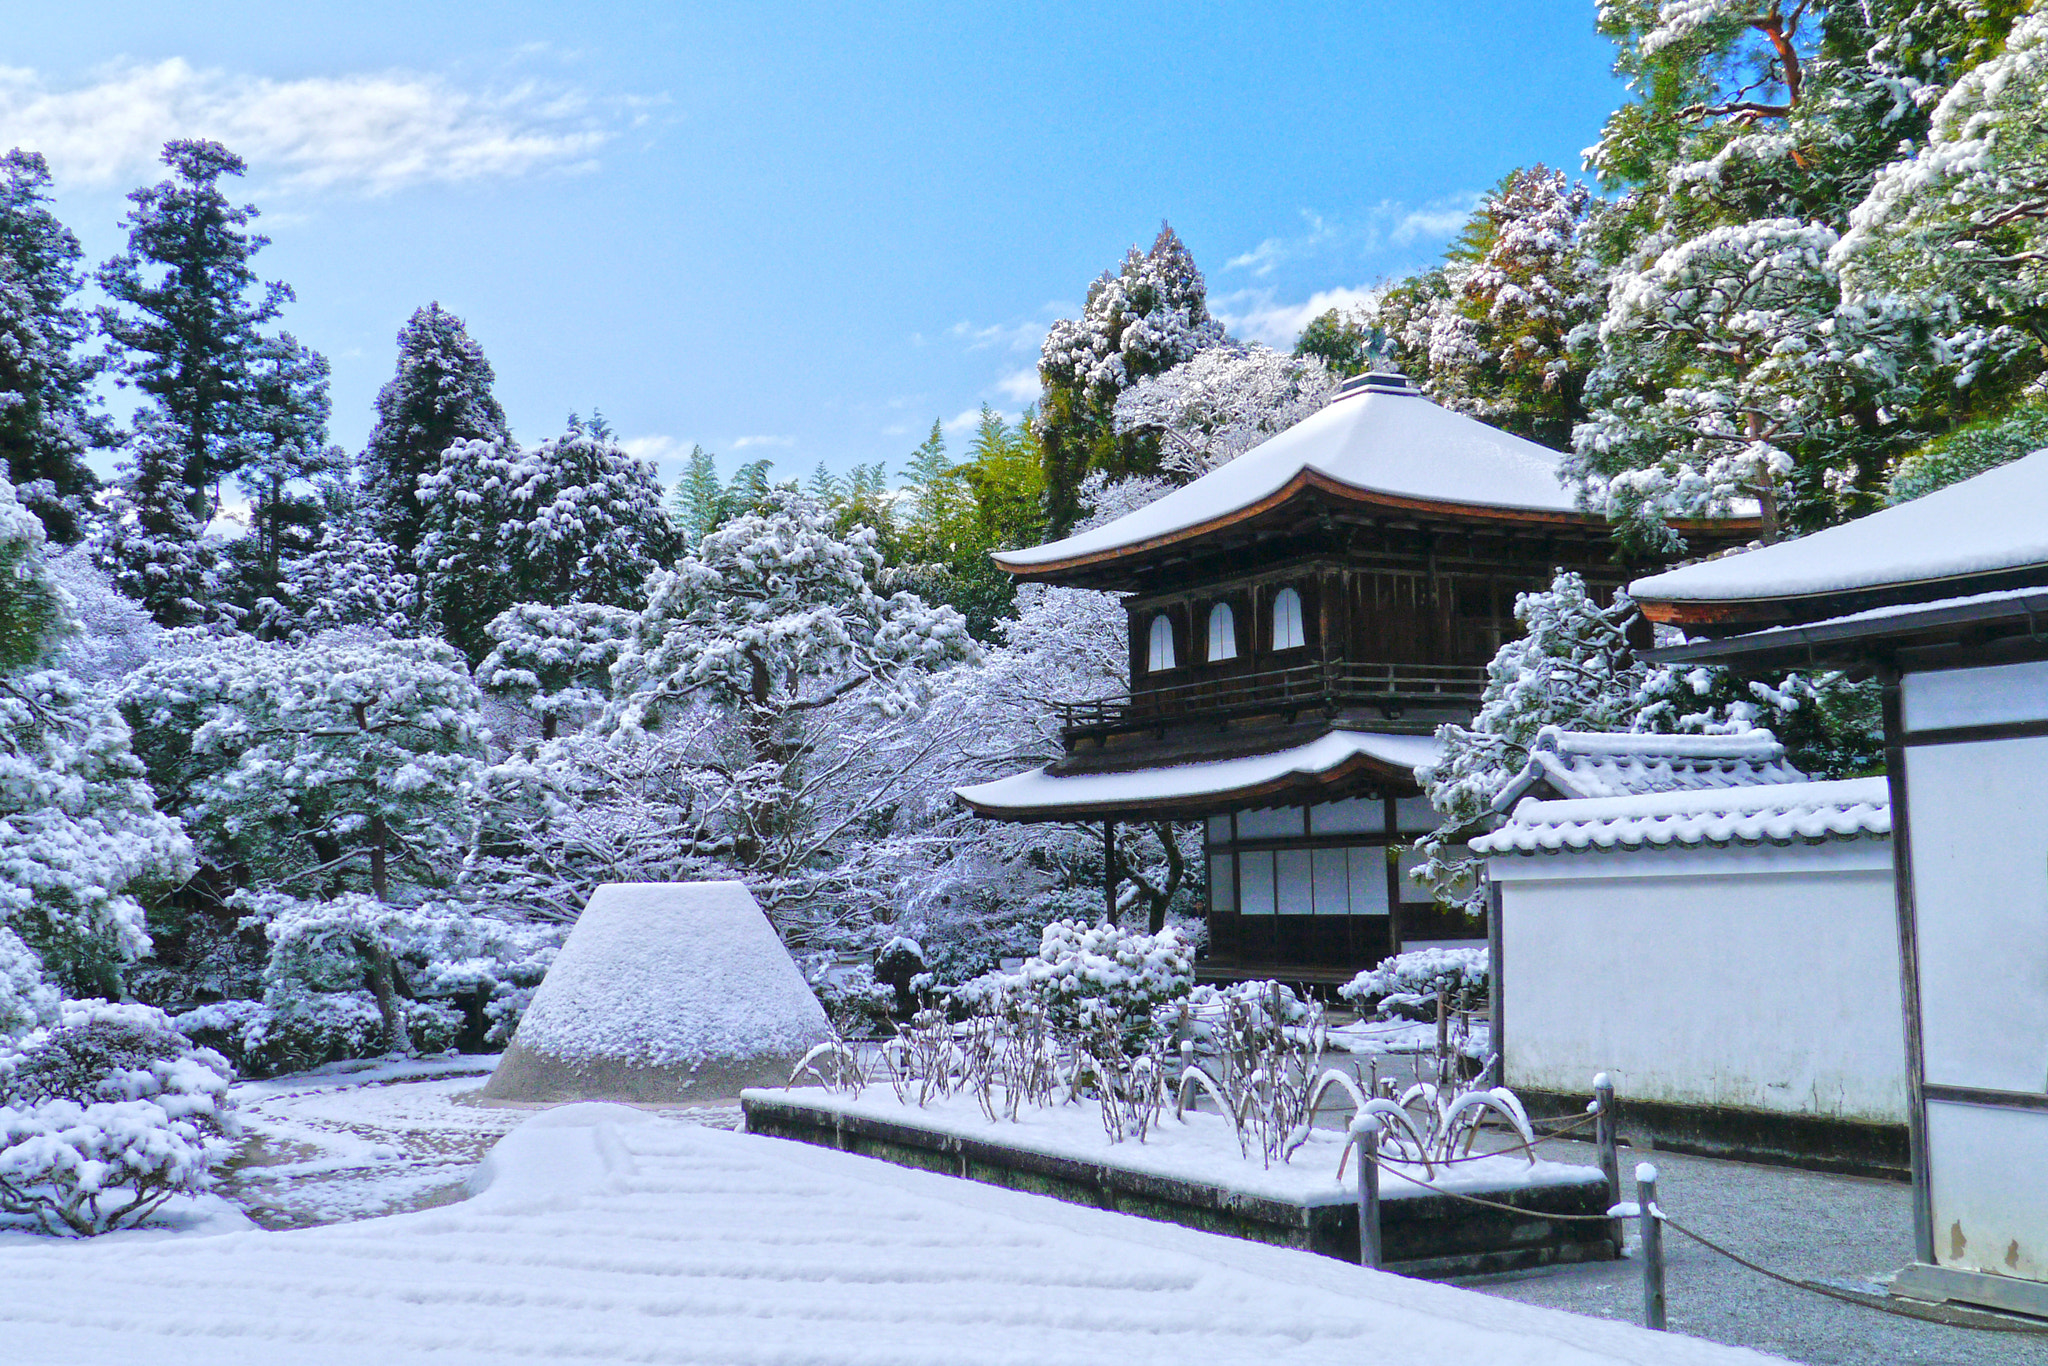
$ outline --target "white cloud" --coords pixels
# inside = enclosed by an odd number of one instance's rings
[[[732,451],[738,451],[760,447],[791,448],[797,443],[793,436],[779,435],[746,435],[737,438],[730,443]]]
[[[1040,375],[1035,367],[1026,367],[1001,377],[994,386],[997,392],[1005,398],[1019,404],[1038,401],[1043,391]]]
[[[1041,320],[1027,320],[1005,324],[978,326],[963,320],[949,328],[946,335],[950,338],[965,343],[965,350],[972,351],[997,348],[1012,352],[1037,352],[1041,346],[1050,324]]]
[[[1282,265],[1315,257],[1342,256],[1353,262],[1359,257],[1383,251],[1388,247],[1409,247],[1418,242],[1447,240],[1460,228],[1481,200],[1476,192],[1443,197],[1416,208],[1390,199],[1370,207],[1359,221],[1349,222],[1334,220],[1308,210],[1300,211],[1304,231],[1291,235],[1268,237],[1250,250],[1227,260],[1224,270],[1245,270],[1256,278],[1266,278]]]
[[[1232,334],[1244,340],[1260,342],[1280,350],[1290,350],[1309,321],[1333,308],[1348,312],[1367,302],[1375,292],[1369,288],[1340,287],[1316,292],[1303,302],[1278,301],[1271,290],[1245,290],[1209,300],[1212,312],[1228,327]]]
[[[162,143],[176,137],[211,137],[245,157],[257,171],[293,188],[385,194],[414,184],[500,178],[542,170],[584,170],[611,137],[616,101],[601,106],[577,90],[530,81],[495,90],[467,90],[438,75],[398,70],[281,80],[194,66],[175,57],[151,64],[128,62],[102,67],[88,83],[61,87],[31,68],[0,68],[0,143],[42,150],[60,182],[88,185],[127,184],[155,172]]]
[[[964,410],[942,423],[943,430],[948,433],[958,435],[974,430],[979,426],[983,410],[978,407]],[[995,415],[1006,423],[1015,422],[1022,414],[1011,412],[1005,412],[998,410]]]
[[[621,448],[632,456],[659,466],[664,462],[683,459],[687,453],[684,443],[668,435],[658,434],[624,439],[620,443]]]

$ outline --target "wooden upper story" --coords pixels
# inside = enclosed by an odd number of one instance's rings
[[[1116,521],[1049,545],[996,557],[1017,578],[1122,592],[1129,619],[1129,692],[1063,708],[1070,757],[1119,751],[1130,764],[1169,761],[1194,751],[1243,751],[1320,724],[1427,733],[1444,720],[1470,719],[1496,649],[1519,633],[1515,596],[1548,587],[1557,569],[1577,570],[1602,599],[1647,566],[1619,561],[1604,517],[1581,509],[1558,479],[1558,454],[1433,404],[1396,375],[1355,379],[1323,410],[1224,467]],[[1750,538],[1754,521],[1733,519],[1680,526],[1696,555]]]

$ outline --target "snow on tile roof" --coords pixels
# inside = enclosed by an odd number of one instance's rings
[[[1338,730],[1296,747],[1268,754],[1115,773],[1054,775],[1044,767],[995,781],[955,789],[957,795],[981,814],[1025,813],[1036,810],[1081,808],[1111,811],[1140,801],[1196,800],[1267,787],[1294,777],[1315,777],[1361,756],[1408,770],[1435,762],[1443,751],[1435,737]]]
[[[1663,792],[1581,800],[1521,801],[1505,826],[1469,841],[1474,852],[1487,855],[1644,848],[1811,843],[1837,839],[1890,836],[1889,786],[1883,777],[1844,780],[1770,784],[1748,787]]]
[[[6,1361],[92,1366],[215,1366],[244,1361],[316,1366],[495,1366],[508,1362],[943,1362],[966,1366],[1034,1361],[1110,1366],[1172,1361],[1273,1366],[1377,1358],[1592,1366],[1763,1366],[1758,1353],[1358,1268],[1307,1252],[1240,1241],[783,1140],[695,1127],[616,1106],[581,1104],[540,1114],[506,1137],[487,1159],[480,1196],[418,1213],[287,1232],[79,1241],[0,1234],[0,1337]]]
[[[1559,479],[1559,453],[1439,406],[1412,389],[1371,386],[1342,395],[1305,420],[1180,489],[1117,520],[1053,543],[994,555],[1002,566],[1020,570],[1118,551],[1208,526],[1258,504],[1307,471],[1363,491],[1460,506],[1585,515]]]
[[[1496,809],[1506,811],[1538,785],[1547,785],[1565,799],[1591,799],[1657,792],[1803,782],[1807,776],[1787,761],[1784,747],[1769,730],[1759,728],[1728,735],[1664,735],[1575,732],[1548,725],[1539,731],[1524,769],[1495,800]]]
[[[1640,602],[1724,601],[1794,597],[1911,584],[2048,564],[2048,519],[2040,514],[2048,499],[2048,448],[1914,500],[1799,539],[1702,562],[1636,580],[1628,590]]]

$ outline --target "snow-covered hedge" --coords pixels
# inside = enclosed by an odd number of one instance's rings
[[[1444,990],[1453,1009],[1473,1009],[1487,1000],[1490,990],[1489,954],[1485,948],[1453,949],[1432,948],[1398,954],[1359,974],[1338,991],[1341,997],[1356,1004],[1361,1011],[1375,1010],[1382,1019],[1398,1016],[1421,1019],[1434,1019],[1438,989]]]
[[[64,1001],[55,1024],[33,1031],[0,1053],[0,1209],[30,1219],[49,1231],[89,1236],[141,1221],[176,1194],[201,1192],[212,1184],[211,1167],[231,1155],[239,1132],[227,1090],[234,1074],[227,1060],[212,1050],[197,1048],[155,1007],[93,1001]]]
[[[201,1006],[176,1017],[175,1028],[197,1045],[223,1054],[243,1077],[266,1077],[306,1070],[340,1060],[377,1056],[384,1051],[384,1021],[377,1004],[368,992],[309,994],[274,1004],[250,1000],[227,1001]],[[406,1025],[414,1048],[424,1054],[452,1048],[465,1020],[461,1011],[441,1001],[405,1002]]]

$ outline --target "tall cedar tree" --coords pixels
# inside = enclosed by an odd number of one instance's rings
[[[90,316],[71,302],[82,284],[82,250],[75,236],[47,210],[51,178],[43,155],[14,149],[0,159],[0,456],[23,504],[39,517],[52,541],[67,544],[80,540],[88,500],[98,481],[83,460],[87,450],[111,444],[109,425],[90,390],[93,378],[105,368],[105,359],[79,350],[91,331]]]
[[[1118,270],[1105,272],[1090,286],[1081,319],[1055,321],[1042,347],[1040,369],[1044,392],[1036,429],[1046,466],[1048,534],[1065,535],[1081,512],[1078,489],[1090,471],[1099,469],[1114,477],[1154,470],[1158,459],[1157,440],[1147,434],[1117,434],[1112,416],[1117,398],[1136,382],[1164,371],[1225,340],[1224,328],[1207,314],[1205,282],[1192,257],[1170,226],[1164,224],[1148,253],[1131,247]]]
[[[282,282],[261,283],[259,298],[248,297],[260,284],[250,262],[269,240],[246,230],[258,210],[229,203],[218,182],[246,172],[245,162],[215,141],[176,140],[166,144],[162,156],[173,177],[129,194],[128,249],[102,265],[96,278],[115,302],[97,310],[104,331],[124,353],[122,375],[155,402],[151,421],[139,427],[129,492],[136,525],[110,538],[116,572],[166,625],[188,622],[194,615],[193,585],[156,580],[137,568],[204,560],[196,543],[218,508],[220,483],[269,453],[280,425],[299,434],[307,420],[288,411],[302,399],[284,399],[269,381],[281,356],[321,393],[312,422],[324,425],[324,367],[287,340],[261,331],[294,296]],[[154,544],[161,536],[178,544]]]
[[[418,481],[438,468],[442,454],[457,442],[510,440],[504,412],[490,390],[495,376],[480,346],[469,336],[462,319],[433,302],[415,312],[398,334],[399,357],[395,376],[382,387],[376,399],[376,419],[362,455],[361,470],[367,498],[379,530],[411,560],[425,532],[424,515],[418,494]]]

